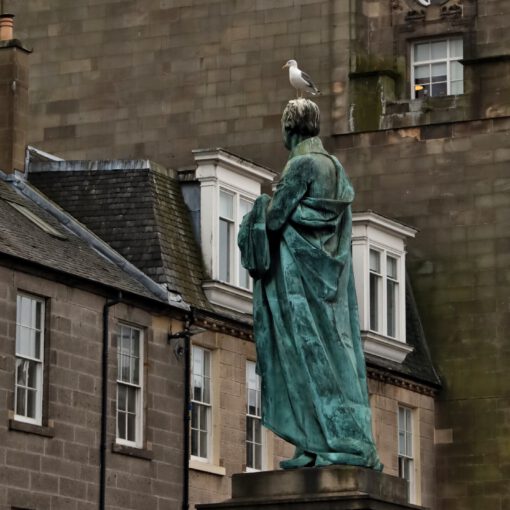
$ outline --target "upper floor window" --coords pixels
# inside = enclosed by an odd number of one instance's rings
[[[411,502],[413,502],[415,489],[414,465],[413,442],[413,410],[407,407],[399,406],[398,409],[398,464],[399,476],[408,482],[408,495]]]
[[[360,323],[365,352],[401,363],[412,349],[406,345],[406,312],[405,299],[406,295],[405,282],[406,275],[405,264],[405,237],[414,237],[416,230],[372,212],[353,214],[353,226],[352,247],[354,276],[359,309]]]
[[[463,38],[450,38],[446,39],[436,39],[428,41],[415,42],[412,47],[412,89],[411,98],[436,97],[463,94],[464,90],[463,77],[463,67],[460,61],[463,57]]]
[[[212,449],[212,409],[211,386],[211,351],[197,346],[192,346],[192,367],[191,398],[192,409],[191,418],[191,455],[201,460],[210,461]]]
[[[259,470],[263,469],[263,454],[264,450],[263,431],[261,419],[261,387],[260,378],[256,372],[256,363],[248,361],[246,365],[246,399],[247,403],[246,420],[246,466],[247,470]]]
[[[42,421],[44,346],[44,327],[45,303],[43,299],[25,294],[17,294],[16,340],[15,400],[15,420],[41,425]]]
[[[243,216],[250,211],[256,198],[261,194],[262,184],[271,185],[275,175],[272,171],[221,149],[194,150],[196,164],[195,177],[199,184],[200,239],[204,265],[209,277],[203,284],[204,291],[209,301],[218,307],[248,314],[252,312],[252,282],[247,271],[241,265],[240,254],[237,244],[237,236]],[[189,190],[188,195],[188,206],[196,208],[196,197]]]
[[[220,188],[219,211],[219,237],[218,254],[219,280],[250,290],[252,287],[252,282],[247,270],[241,266],[240,254],[237,248],[237,236],[240,224],[244,215],[248,213],[253,207],[253,200],[243,196],[238,193],[226,189]]]
[[[142,446],[143,436],[143,331],[137,328],[122,324],[120,328],[118,340],[117,355],[118,368],[117,375],[117,443],[140,447]]]
[[[370,330],[381,333],[393,338],[397,337],[399,325],[399,315],[406,311],[399,306],[399,295],[400,275],[398,270],[401,263],[399,255],[390,254],[385,250],[380,248],[376,249],[371,248],[369,257],[370,259]]]

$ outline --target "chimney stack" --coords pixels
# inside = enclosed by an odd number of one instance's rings
[[[15,170],[24,171],[25,150],[27,141],[28,115],[28,58],[30,51],[22,45],[21,41],[14,38],[13,31],[13,25],[14,15],[1,13],[0,18],[0,170],[10,174]]]

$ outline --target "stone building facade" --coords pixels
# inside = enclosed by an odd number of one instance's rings
[[[508,321],[508,164],[509,110],[508,49],[510,5],[503,0],[297,0],[280,2],[229,0],[203,2],[198,0],[84,2],[70,9],[66,1],[42,0],[8,5],[17,13],[19,34],[35,48],[31,58],[31,123],[28,140],[44,149],[74,159],[147,156],[171,168],[192,167],[191,149],[222,146],[276,169],[283,166],[285,154],[281,146],[279,121],[283,105],[294,94],[280,65],[292,57],[312,76],[324,94],[317,99],[323,115],[322,130],[326,146],[343,162],[357,189],[356,210],[370,209],[416,227],[421,232],[408,243],[409,271],[433,359],[445,386],[437,397],[434,422],[426,418],[424,428],[435,443],[437,489],[433,490],[435,501],[423,501],[438,509],[503,508],[508,502],[508,379],[504,370],[509,358],[506,337]],[[371,381],[372,388],[395,394],[392,388]],[[383,398],[373,400],[383,410],[386,404]],[[396,457],[385,465],[395,467]]]

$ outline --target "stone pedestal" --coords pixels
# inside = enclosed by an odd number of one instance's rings
[[[407,502],[407,482],[399,478],[379,473],[373,470],[348,466],[333,466],[321,468],[304,468],[294,470],[236,474],[232,480],[232,499],[220,503],[196,505],[198,510],[276,510],[284,507],[289,510],[408,510],[422,508]]]

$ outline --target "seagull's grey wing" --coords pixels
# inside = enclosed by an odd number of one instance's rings
[[[314,89],[317,89],[316,85],[315,85],[310,76],[306,73],[302,71],[301,72],[301,77],[306,81],[308,85]]]

